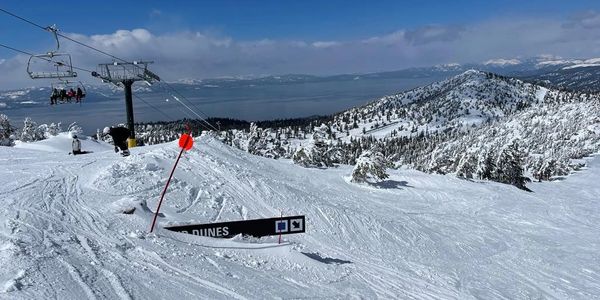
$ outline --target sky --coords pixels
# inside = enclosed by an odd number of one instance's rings
[[[201,78],[299,73],[321,75],[385,71],[447,63],[475,63],[497,58],[521,58],[539,55],[551,55],[570,58],[600,57],[600,1],[559,1],[555,0],[503,1],[284,1],[111,1],[13,1],[3,0],[0,7],[44,26],[56,24],[63,34],[128,60],[154,60],[153,70],[168,79]],[[56,47],[49,33],[0,12],[0,43],[33,53],[44,53]],[[0,89],[34,85],[25,72],[28,56],[0,48]],[[74,65],[93,70],[98,63],[111,62],[110,58],[63,40],[60,51],[71,54]]]

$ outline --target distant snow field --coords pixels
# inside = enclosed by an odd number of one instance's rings
[[[0,266],[0,299],[238,299],[303,298],[372,299],[376,298],[429,299],[598,299],[600,291],[600,157],[587,158],[589,167],[560,181],[529,184],[532,194],[509,185],[459,179],[453,176],[433,175],[406,169],[392,170],[389,180],[365,185],[349,184],[350,165],[323,170],[301,168],[286,160],[273,160],[254,156],[231,148],[208,136],[196,138],[194,148],[183,156],[162,208],[157,234],[148,234],[153,211],[178,151],[176,143],[134,148],[130,157],[124,158],[114,153],[111,145],[83,138],[82,148],[95,153],[70,157],[70,138],[66,133],[47,140],[0,148]],[[284,236],[282,245],[275,238],[249,238],[215,239],[176,233],[161,229],[164,225],[191,222],[211,222],[287,215],[305,214],[307,233]],[[136,207],[134,214],[121,214],[126,207]]]

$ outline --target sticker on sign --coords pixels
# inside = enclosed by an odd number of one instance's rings
[[[290,232],[303,232],[304,230],[304,220],[303,218],[300,218],[296,219],[291,219],[290,222]]]
[[[280,220],[275,222],[275,232],[278,233],[283,233],[288,232],[288,220]]]

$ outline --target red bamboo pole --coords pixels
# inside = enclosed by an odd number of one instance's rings
[[[157,217],[162,203],[167,190],[175,170],[181,157],[183,153],[186,149],[187,145],[191,139],[192,138],[187,138],[184,143],[184,144],[181,148],[181,150],[173,167],[171,171],[167,182],[161,194],[161,197],[154,215],[151,227],[150,233],[152,233],[154,228]]]

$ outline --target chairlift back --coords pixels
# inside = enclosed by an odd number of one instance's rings
[[[27,66],[27,72],[31,79],[49,79],[72,78],[77,77],[77,73],[73,70],[70,54],[49,52],[50,53],[34,55],[30,57]],[[42,64],[42,67],[37,65]]]
[[[44,54],[32,55],[29,59],[27,66],[27,72],[31,79],[50,79],[73,78],[77,77],[77,73],[73,71],[73,68],[70,54],[64,53],[59,53],[60,45],[58,37],[58,29],[55,24],[44,29],[53,34],[56,42],[56,49],[48,52]],[[43,69],[37,69],[39,62],[43,65]]]

